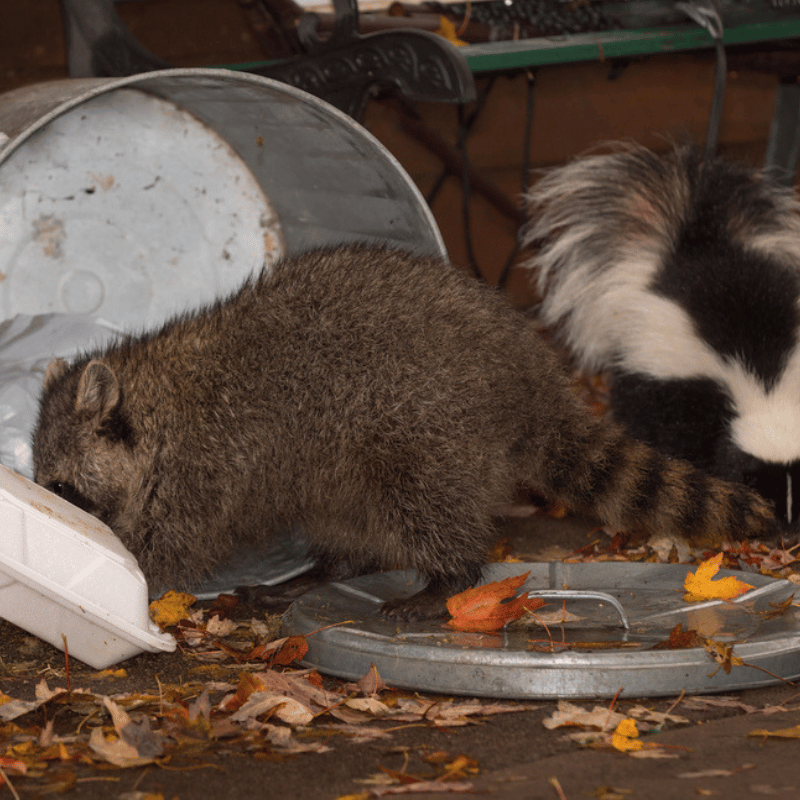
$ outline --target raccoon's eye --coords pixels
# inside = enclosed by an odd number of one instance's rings
[[[65,482],[53,481],[44,486],[47,490],[61,497],[68,502],[82,509],[91,513],[96,505],[83,495],[72,485]]]

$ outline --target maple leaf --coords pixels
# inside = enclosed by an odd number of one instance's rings
[[[686,592],[684,599],[688,602],[696,602],[713,599],[730,600],[754,588],[752,585],[743,582],[732,576],[714,580],[714,576],[718,573],[725,553],[720,552],[719,554],[706,560],[699,565],[695,573],[688,572],[684,585]]]
[[[470,632],[489,632],[498,630],[508,623],[521,617],[525,612],[542,606],[545,602],[539,599],[528,599],[528,593],[515,597],[514,595],[528,577],[529,572],[522,575],[515,576],[469,589],[448,599],[446,605],[451,617],[447,624],[456,630]]]

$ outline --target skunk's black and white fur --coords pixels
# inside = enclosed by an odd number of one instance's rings
[[[610,154],[587,156],[548,172],[528,194],[530,221],[524,237],[534,253],[529,262],[542,301],[539,310],[542,321],[556,332],[583,370],[609,376],[611,411],[632,435],[717,476],[751,485],[775,503],[776,512],[795,528],[800,512],[800,204],[794,191],[780,187],[753,168],[720,160],[705,162],[696,149],[682,145],[661,156],[639,146],[622,146]]]

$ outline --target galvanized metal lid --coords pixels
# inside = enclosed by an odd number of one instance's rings
[[[397,624],[384,619],[379,612],[382,602],[413,593],[423,585],[413,572],[390,572],[329,584],[298,599],[285,615],[285,633],[306,635],[309,648],[303,664],[342,678],[360,679],[374,663],[384,681],[391,686],[451,694],[514,698],[561,698],[674,695],[683,692],[720,692],[765,685],[800,676],[800,628],[795,608],[779,609],[797,588],[789,581],[720,569],[720,576],[735,575],[756,587],[732,601],[685,602],[683,584],[691,566],[624,562],[579,564],[554,563],[494,563],[485,569],[486,583],[531,571],[521,590],[546,596],[551,610],[564,608],[578,619],[544,628],[512,625],[495,634],[456,632],[441,622]],[[695,631],[709,645],[678,649],[659,649],[679,622],[685,630]]]

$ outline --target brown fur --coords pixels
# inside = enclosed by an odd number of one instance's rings
[[[528,320],[493,291],[438,260],[358,246],[342,246],[290,258],[252,280],[229,299],[166,324],[161,330],[124,340],[68,365],[56,362],[48,372],[34,442],[35,479],[105,520],[138,559],[151,585],[178,586],[207,574],[240,540],[265,537],[279,525],[300,525],[309,536],[316,556],[342,574],[378,569],[415,568],[431,581],[427,590],[387,611],[410,618],[441,614],[443,598],[476,582],[496,532],[495,515],[512,500],[519,481],[613,525],[636,526],[718,542],[728,537],[770,532],[774,521],[766,504],[745,489],[705,477],[687,464],[667,459],[589,415],[574,393],[556,360]]]

